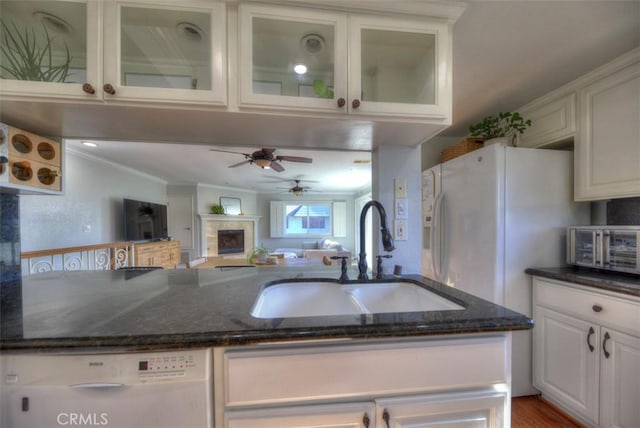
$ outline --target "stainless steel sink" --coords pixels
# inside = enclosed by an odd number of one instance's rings
[[[357,283],[347,283],[343,284],[333,281],[320,281],[307,282],[293,281],[285,281],[267,286],[262,290],[253,306],[251,315],[257,318],[278,318],[369,314],[376,313],[419,312],[465,309],[464,307],[411,282],[404,281]]]

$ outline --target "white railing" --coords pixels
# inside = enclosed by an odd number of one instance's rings
[[[117,242],[113,243],[63,248],[26,252],[21,253],[21,267],[22,275],[28,275],[38,273],[53,271],[98,270],[111,270],[134,265],[133,254],[133,242]]]

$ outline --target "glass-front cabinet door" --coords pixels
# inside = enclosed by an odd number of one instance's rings
[[[350,114],[378,114],[425,117],[447,120],[450,116],[451,106],[451,54],[450,29],[448,24],[429,21],[425,18],[420,20],[396,19],[384,17],[372,17],[356,15],[350,17],[349,50],[350,54],[349,99]]]
[[[339,112],[345,110],[347,64],[346,41],[346,14],[314,10],[250,4],[241,4],[239,8],[240,26],[240,54],[239,63],[240,85],[240,104],[246,106],[265,106]]]
[[[6,96],[23,96],[27,95],[92,99],[97,98],[96,89],[101,75],[98,64],[101,53],[99,34],[99,2],[92,0],[0,0],[0,92]]]
[[[102,89],[105,100],[134,99],[148,101],[160,100],[181,103],[226,103],[226,82],[225,63],[226,49],[225,8],[222,2],[198,0],[162,2],[144,0],[128,1],[111,0],[105,3],[104,40],[104,83]]]

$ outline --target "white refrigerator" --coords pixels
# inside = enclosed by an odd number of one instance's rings
[[[580,224],[590,224],[590,203],[573,203],[573,152],[567,151],[506,147],[495,144],[466,154],[423,172],[423,248],[422,267],[423,275],[529,316],[532,315],[531,278],[524,272],[527,267],[557,267],[565,265],[566,226]],[[513,334],[512,389],[514,396],[537,394],[531,383],[532,362],[531,330]]]

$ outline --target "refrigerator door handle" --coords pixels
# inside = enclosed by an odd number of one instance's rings
[[[442,253],[441,249],[442,241],[442,227],[441,223],[442,219],[441,212],[442,200],[443,196],[441,192],[436,197],[433,204],[432,227],[430,239],[431,255],[431,259],[433,270],[435,277],[438,281],[442,281],[441,262]]]

